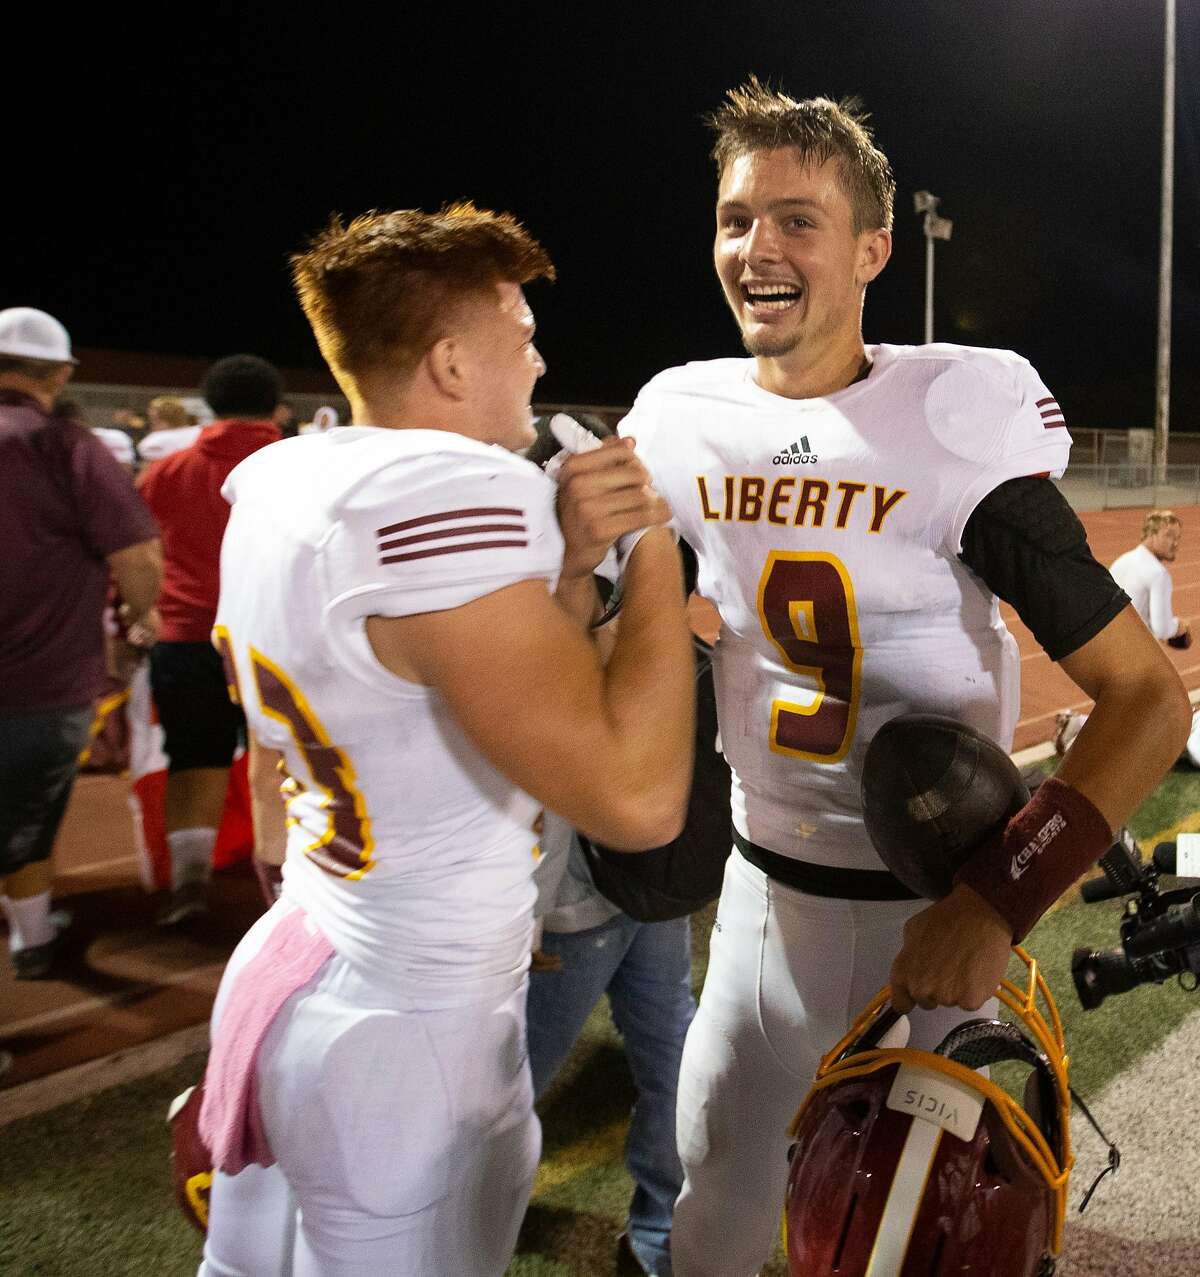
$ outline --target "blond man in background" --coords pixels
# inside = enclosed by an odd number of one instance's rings
[[[1173,614],[1171,577],[1165,565],[1175,560],[1183,536],[1180,519],[1171,510],[1155,510],[1147,513],[1142,526],[1142,539],[1138,546],[1117,558],[1109,568],[1113,577],[1129,596],[1137,612],[1156,638],[1176,647],[1186,649],[1192,644],[1189,623]]]

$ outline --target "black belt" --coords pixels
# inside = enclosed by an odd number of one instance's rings
[[[781,855],[750,842],[734,828],[733,835],[734,843],[744,858],[772,879],[802,892],[819,897],[874,901],[914,900],[920,898],[889,872],[851,869],[814,864]]]

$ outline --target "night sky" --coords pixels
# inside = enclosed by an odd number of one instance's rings
[[[882,0],[872,3],[644,3],[494,5],[483,19],[468,5],[329,6],[319,19],[223,6],[159,6],[161,29],[111,8],[98,17],[60,19],[32,39],[28,56],[10,39],[5,72],[5,246],[0,305],[37,304],[64,320],[78,345],[211,356],[249,349],[288,366],[319,367],[319,357],[289,287],[285,260],[331,213],[438,204],[459,197],[515,212],[551,251],[560,282],[530,288],[549,372],[537,391],[541,401],[627,403],[648,376],[674,363],[741,352],[710,266],[714,178],[702,116],[751,71],[799,96],[860,94],[898,177],[894,259],[866,298],[866,340],[921,341],[925,249],[911,194],[929,188],[955,223],[952,242],[937,245],[936,337],[1018,350],[1034,361],[1076,426],[1152,426],[1157,294],[1163,7],[1157,0]],[[1200,428],[1200,3],[1179,0],[1172,430]]]

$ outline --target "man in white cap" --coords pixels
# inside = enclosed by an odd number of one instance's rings
[[[0,539],[6,550],[0,562],[0,904],[9,924],[9,945],[17,978],[43,978],[51,973],[59,931],[50,909],[51,851],[92,718],[92,705],[105,671],[101,619],[111,574],[120,592],[123,622],[146,625],[157,597],[162,572],[157,526],[124,472],[90,430],[53,414],[53,406],[76,366],[65,327],[44,311],[21,307],[0,310]]]

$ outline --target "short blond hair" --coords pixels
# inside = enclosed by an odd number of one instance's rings
[[[168,428],[175,428],[184,427],[192,424],[192,417],[181,400],[173,396],[158,396],[151,400],[148,406],[148,413],[159,420]]]
[[[1163,527],[1175,525],[1181,527],[1181,521],[1173,511],[1165,509],[1151,511],[1145,516],[1142,526],[1142,539],[1144,540],[1158,533]]]

